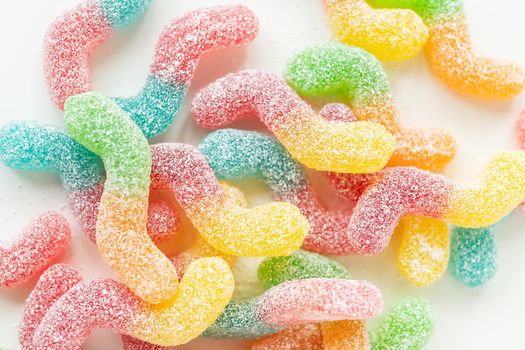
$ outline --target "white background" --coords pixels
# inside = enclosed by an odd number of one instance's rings
[[[262,68],[280,75],[288,58],[296,51],[310,44],[336,41],[328,28],[321,0],[156,0],[142,22],[126,31],[113,36],[109,42],[97,50],[93,59],[93,78],[96,89],[111,95],[132,95],[141,87],[146,77],[157,36],[168,21],[192,9],[215,4],[242,3],[250,6],[260,17],[261,32],[257,40],[247,47],[227,50],[207,56],[201,63],[184,108],[169,131],[156,141],[181,141],[197,144],[206,133],[194,125],[187,108],[195,91],[225,74],[246,67]],[[411,287],[396,271],[394,250],[374,258],[344,258],[354,277],[373,281],[382,288],[387,306],[398,296],[417,295],[427,297],[433,304],[436,322],[434,335],[426,349],[516,349],[522,347],[525,303],[523,299],[525,283],[524,265],[525,231],[522,224],[525,214],[517,213],[498,227],[499,270],[495,278],[481,289],[468,289],[447,274],[432,286],[422,289]],[[447,128],[458,140],[458,155],[446,170],[447,175],[463,180],[471,180],[492,154],[502,150],[516,147],[514,122],[525,103],[523,95],[509,102],[484,102],[458,96],[444,88],[430,73],[424,58],[420,56],[405,63],[385,65],[393,84],[393,91],[403,123],[410,126]],[[2,54],[0,58],[0,123],[22,118],[35,119],[63,126],[62,115],[49,100],[42,72],[42,41],[48,25],[63,11],[76,5],[78,0],[28,1],[4,1],[0,14],[0,38]],[[0,230],[4,244],[14,239],[31,218],[48,209],[58,210],[72,219],[61,185],[53,175],[38,175],[16,172],[2,165],[0,169]],[[515,0],[499,0],[496,7],[491,0],[464,0],[474,43],[479,51],[514,59],[525,64],[523,16],[525,3]],[[25,299],[33,286],[33,282],[23,287],[0,292],[0,348],[18,350],[17,327]],[[85,276],[111,276],[96,251],[72,220],[74,232],[73,246],[63,260],[80,267]],[[247,349],[247,343],[218,342],[214,349]],[[119,349],[118,345],[91,341],[89,349],[106,350]],[[208,349],[214,341],[200,340],[181,349]],[[249,193],[253,204],[266,197]],[[260,193],[262,186],[250,191]]]

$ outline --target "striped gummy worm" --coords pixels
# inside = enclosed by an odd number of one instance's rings
[[[59,177],[67,194],[69,204],[82,229],[92,241],[96,242],[96,225],[99,204],[104,188],[103,166],[98,157],[73,139],[60,128],[38,122],[28,121],[12,121],[0,128],[0,160],[6,165],[11,168],[36,172],[53,172]],[[156,200],[151,200],[148,207],[148,234],[157,243],[167,240],[177,232],[180,222],[178,214],[167,202]]]
[[[398,9],[381,9],[373,8],[364,0],[324,0],[324,4],[331,27],[337,36],[345,43],[363,48],[381,60],[398,61],[409,59],[417,55],[428,39],[428,30],[422,19],[412,10]]]
[[[423,169],[434,170],[442,168],[454,157],[456,150],[456,144],[451,134],[440,129],[415,129],[403,127],[398,119],[398,115],[392,99],[390,82],[381,64],[374,56],[359,48],[340,44],[328,44],[308,48],[295,55],[290,61],[285,72],[285,77],[289,84],[301,95],[310,97],[319,96],[339,99],[350,104],[358,120],[365,121],[371,121],[381,124],[397,138],[397,146],[388,163],[389,166],[416,166]]]
[[[127,98],[116,97],[115,101],[127,112],[148,138],[152,137],[164,131],[173,121],[182,104],[199,59],[206,52],[221,48],[244,44],[253,41],[258,32],[258,21],[255,15],[245,6],[216,6],[192,11],[170,22],[164,29],[159,37],[150,71],[144,87],[137,95]],[[103,2],[87,1],[57,20],[50,28],[45,43],[45,71],[50,93],[57,106],[61,108],[68,97],[93,90],[90,77],[89,59],[92,51],[100,43],[109,38],[113,29],[122,27],[127,22],[108,20],[107,14],[114,16],[126,8],[130,19],[132,13],[140,14],[149,0],[100,0]]]
[[[463,94],[489,99],[506,99],[514,97],[522,91],[525,84],[525,71],[520,65],[506,60],[483,57],[476,54],[469,32],[462,0],[370,0],[373,5],[387,7],[396,7],[412,9],[423,19],[429,29],[429,38],[426,48],[427,59],[436,76],[450,89]]]
[[[392,135],[382,126],[372,122],[335,123],[329,122],[316,115],[312,108],[307,104],[282,80],[268,73],[252,70],[247,70],[234,74],[230,74],[211,84],[199,92],[193,101],[192,111],[196,122],[200,125],[212,129],[221,128],[241,118],[249,116],[257,116],[284,146],[293,157],[306,166],[318,170],[348,173],[364,173],[377,171],[385,166],[394,149],[395,141]]]
[[[106,179],[102,196],[100,200],[96,229],[96,240],[98,249],[109,265],[122,281],[142,299],[151,303],[156,304],[174,297],[177,291],[178,276],[170,261],[155,245],[147,234],[147,214],[151,167],[151,156],[149,144],[140,130],[129,117],[113,100],[95,92],[90,92],[71,97],[65,103],[65,125],[71,137],[102,158],[106,171]]]
[[[57,212],[49,211],[40,215],[31,221],[29,225],[25,228],[21,236],[16,240],[7,248],[0,247],[0,288],[10,288],[18,286],[26,282],[33,277],[37,276],[56,260],[69,246],[71,239],[71,231],[67,220]]]

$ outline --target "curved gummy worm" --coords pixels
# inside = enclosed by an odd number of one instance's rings
[[[423,349],[432,334],[434,323],[429,302],[421,298],[414,298],[399,301],[392,307],[388,311],[386,315],[382,318],[378,327],[373,333],[371,350],[395,349]]]
[[[324,350],[323,341],[320,325],[318,324],[305,324],[303,325],[298,325],[285,329],[280,332],[264,336],[260,338],[252,345],[251,350],[280,350],[284,349],[293,350]]]
[[[20,238],[7,248],[0,247],[0,288],[8,288],[17,286],[27,281],[43,271],[61,254],[67,249],[71,240],[71,231],[67,220],[61,215],[55,212],[49,211],[34,219],[23,232]]]
[[[237,256],[264,256],[287,255],[299,248],[308,232],[309,227],[307,219],[303,217],[297,207],[287,203],[271,203],[250,209],[246,209],[240,206],[233,201],[229,201],[204,156],[193,146],[182,144],[160,144],[152,146],[151,150],[153,159],[152,180],[157,189],[169,189],[174,193],[177,200],[203,238],[216,249],[227,254]]]
[[[476,228],[492,225],[508,214],[521,203],[525,196],[525,185],[521,179],[525,174],[525,153],[521,151],[507,151],[493,157],[474,183],[463,185],[445,177],[415,168],[408,167],[390,168],[381,172],[380,179],[363,194],[354,209],[348,230],[348,239],[355,250],[363,254],[377,254],[387,246],[394,228],[403,215],[414,215],[436,218],[458,226]]]
[[[199,336],[219,315],[231,298],[234,283],[232,274],[227,264],[221,258],[204,258],[192,263],[188,268],[180,283],[174,298],[159,305],[148,304],[137,297],[125,285],[112,280],[90,280],[79,283],[66,293],[52,306],[43,319],[34,336],[35,350],[78,350],[93,329],[106,328],[154,344],[164,346],[173,346],[185,343]]]
[[[94,243],[96,239],[96,222],[98,214],[98,208],[104,187],[103,166],[98,157],[74,140],[61,129],[57,127],[33,121],[12,121],[0,128],[0,160],[6,165],[12,168],[38,172],[49,171],[57,174],[66,190],[69,203],[82,229]],[[159,243],[168,239],[175,234],[180,224],[180,220],[177,212],[164,201],[152,200],[148,207],[148,233],[154,242]]]
[[[397,145],[388,166],[414,166],[432,170],[441,168],[454,157],[456,149],[456,142],[448,132],[438,129],[413,129],[405,128],[400,124],[390,91],[390,82],[380,62],[373,56],[360,48],[337,44],[329,44],[308,48],[294,56],[289,63],[285,73],[285,77],[289,84],[300,94],[306,96],[317,96],[334,97],[349,102],[358,120],[376,122],[381,124],[397,137]]]
[[[450,271],[453,276],[469,287],[477,287],[481,286],[490,280],[495,274],[497,266],[496,255],[496,248],[494,240],[494,228],[491,226],[475,229],[456,227],[453,231],[451,242]]]
[[[520,114],[516,123],[516,127],[519,145],[519,149],[525,150],[525,110],[523,110]]]
[[[63,295],[82,280],[80,273],[76,269],[64,264],[58,264],[52,266],[42,274],[33,290],[26,301],[25,305],[19,333],[19,340],[24,350],[35,350],[33,338],[37,328],[48,311],[55,302]]]
[[[310,222],[310,231],[303,244],[304,249],[330,254],[350,253],[348,245],[342,245],[338,237],[344,236],[346,228],[350,219],[350,215],[326,209],[318,197],[302,167],[277,140],[272,137],[257,132],[229,129],[222,129],[208,135],[199,147],[218,178],[226,180],[239,180],[244,178],[253,177],[263,180],[270,188],[274,195],[276,200],[290,203],[296,205]]]
[[[381,126],[371,122],[337,123],[328,122],[316,115],[310,106],[300,99],[298,95],[280,79],[268,73],[252,70],[247,70],[234,74],[229,74],[200,91],[193,101],[193,112],[195,120],[199,125],[213,129],[223,127],[242,117],[256,115],[285,147],[292,156],[308,167],[319,170],[358,173],[364,173],[377,171],[384,167],[392,154],[395,144],[394,138]]]
[[[338,37],[345,43],[361,47],[380,59],[396,61],[406,60],[415,56],[425,44],[428,38],[428,30],[421,18],[414,12],[410,10],[388,9],[374,9],[364,0],[323,0],[332,28]]]
[[[448,267],[450,252],[450,237],[447,224],[442,221],[423,217],[408,217],[402,218],[396,229],[396,234],[401,235],[401,242],[398,253],[398,268],[403,275],[414,285],[420,287],[426,286],[440,278]]]
[[[147,214],[151,167],[151,157],[149,144],[142,133],[129,117],[114,101],[95,92],[89,92],[84,94],[71,97],[65,103],[65,123],[68,131],[74,139],[102,158],[106,169],[107,176],[100,202],[96,230],[97,245],[102,255],[121,280],[142,299],[152,303],[159,303],[173,297],[177,291],[178,275],[170,261],[155,245],[147,234]]]
[[[141,129],[146,137],[150,138],[164,131],[173,121],[181,106],[199,59],[206,52],[216,49],[244,44],[253,40],[258,32],[258,21],[255,15],[245,6],[215,6],[190,12],[172,21],[165,27],[158,40],[152,65],[144,87],[135,97],[114,99],[131,117]],[[96,3],[89,2],[70,12],[53,24],[49,31],[45,45],[45,70],[51,96],[57,105],[61,108],[68,97],[93,90],[90,78],[89,57],[96,45],[110,37],[112,29],[105,20]],[[124,0],[130,11],[149,1],[143,0]],[[110,7],[119,7],[122,1],[113,0]]]
[[[214,337],[227,338],[252,338],[276,332],[282,328],[304,323],[344,320],[358,320],[370,318],[378,314],[382,308],[382,300],[379,290],[371,283],[364,281],[356,281],[344,279],[335,279],[313,278],[282,283],[272,288],[256,298],[231,302],[216,322],[206,330],[205,335]]]
[[[512,62],[478,56],[473,49],[464,12],[462,0],[370,0],[373,4],[378,6],[410,8],[420,15],[429,28],[429,38],[426,49],[427,58],[432,69],[439,79],[452,90],[465,94],[490,99],[504,99],[513,97],[522,91],[525,83],[525,72],[522,67]]]

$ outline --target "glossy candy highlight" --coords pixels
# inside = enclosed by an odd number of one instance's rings
[[[342,42],[363,48],[381,60],[400,61],[412,58],[422,49],[428,39],[428,30],[420,17],[412,10],[396,9],[379,9],[373,8],[364,0],[324,0],[324,4],[332,29]]]
[[[392,153],[394,146],[394,138],[381,126],[371,122],[337,123],[327,122],[315,114],[311,107],[299,98],[295,92],[288,87],[284,81],[267,73],[253,70],[247,70],[234,74],[230,74],[216,81],[200,91],[193,101],[192,111],[196,122],[201,126],[211,129],[223,127],[239,119],[249,116],[257,116],[277,138],[294,158],[306,166],[317,170],[360,173],[377,171],[385,166]]]
[[[330,44],[307,48],[300,52],[291,59],[285,73],[285,77],[289,84],[301,95],[310,97],[317,96],[336,98],[349,103],[358,120],[363,121],[372,121],[382,125],[397,138],[396,149],[388,163],[389,166],[415,166],[426,169],[433,170],[440,169],[454,157],[456,149],[456,144],[450,133],[439,129],[414,129],[402,127],[398,119],[398,114],[392,101],[390,82],[380,62],[373,56],[360,48],[337,44]]]

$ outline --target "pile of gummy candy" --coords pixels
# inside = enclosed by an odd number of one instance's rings
[[[0,160],[9,168],[37,172],[53,172],[60,178],[74,216],[118,279],[83,279],[76,268],[55,262],[71,243],[71,228],[63,216],[51,210],[34,219],[12,246],[0,250],[0,287],[11,288],[40,277],[26,303],[18,334],[23,350],[78,350],[94,330],[102,328],[121,333],[125,349],[156,349],[184,344],[200,336],[235,339],[256,339],[251,350],[422,349],[434,327],[429,303],[421,298],[402,299],[380,316],[377,328],[369,331],[365,321],[382,313],[383,301],[380,290],[371,282],[354,280],[341,264],[324,255],[377,255],[387,247],[395,231],[400,240],[396,267],[412,285],[424,287],[439,279],[447,269],[468,286],[481,286],[495,274],[496,260],[493,225],[513,211],[525,198],[525,150],[512,150],[496,154],[475,181],[464,184],[436,173],[455,157],[456,145],[451,133],[438,129],[408,129],[400,123],[390,90],[390,82],[379,60],[398,61],[414,57],[424,46],[430,67],[445,86],[459,93],[486,99],[508,99],[520,93],[525,83],[525,71],[514,63],[477,56],[473,51],[461,0],[323,0],[330,24],[341,42],[306,48],[290,59],[283,78],[254,69],[228,74],[201,90],[191,103],[195,123],[212,130],[198,147],[180,143],[149,144],[147,140],[167,130],[179,111],[201,56],[208,51],[250,43],[259,33],[257,16],[245,6],[218,6],[195,10],[171,21],[160,34],[146,83],[136,96],[112,98],[92,90],[89,58],[96,47],[141,17],[152,0],[88,0],[59,17],[49,28],[44,45],[45,75],[52,100],[64,112],[65,130],[35,121],[13,121],[0,128]],[[242,191],[223,181],[233,182],[250,177],[265,182],[275,201],[249,209]],[[308,175],[315,171],[324,172],[335,191],[348,202],[348,207],[333,211],[323,204]],[[181,234],[183,214],[200,235],[188,249],[169,257],[157,245]],[[270,133],[223,128],[241,118],[257,116]],[[335,99],[345,103],[329,103],[318,113],[299,96]],[[164,190],[173,194],[177,205],[149,194]],[[517,123],[520,142],[525,146],[525,114]],[[249,266],[241,257],[260,257],[258,266]],[[242,274],[256,269],[258,282]]]

